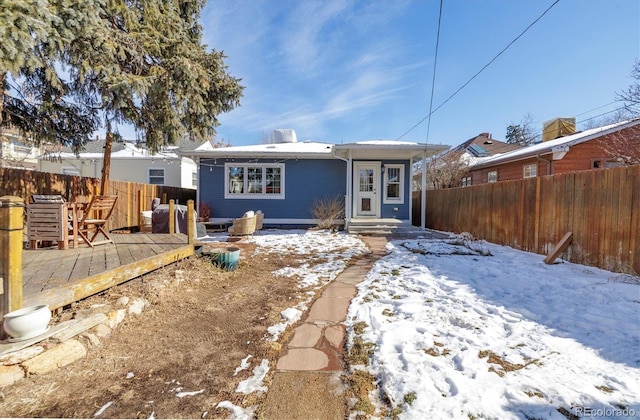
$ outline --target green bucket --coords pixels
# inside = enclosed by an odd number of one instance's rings
[[[235,247],[228,247],[226,248],[219,248],[213,249],[203,252],[203,254],[209,257],[214,265],[216,265],[228,271],[235,271],[238,265],[239,258],[240,254],[240,249]]]

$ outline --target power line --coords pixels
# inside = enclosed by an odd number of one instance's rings
[[[443,102],[422,119],[395,140],[400,140],[407,134],[412,131],[421,124],[450,100],[455,96],[488,67],[512,45],[528,31],[532,27],[557,4],[561,0],[555,0],[547,9],[530,24],[516,37],[484,66],[473,76],[452,94]]]
[[[425,143],[428,143],[432,111],[435,86],[436,73],[437,67],[437,62],[439,46],[441,24],[443,4],[443,0],[440,0],[439,12],[438,21],[436,41],[434,59],[434,63],[432,81],[430,97],[429,110],[427,128],[426,134]]]

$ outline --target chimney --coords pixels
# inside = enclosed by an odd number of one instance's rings
[[[574,134],[576,129],[575,117],[569,118],[558,118],[547,121],[543,123],[542,141],[546,141],[555,139],[569,135]]]

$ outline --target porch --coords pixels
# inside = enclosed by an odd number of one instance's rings
[[[406,238],[411,237],[416,237],[421,235],[425,235],[425,231],[416,226],[412,225],[409,221],[392,218],[351,218],[348,222],[347,231],[350,233],[371,236],[385,236],[389,237],[398,236]]]
[[[115,243],[93,247],[82,247],[65,250],[47,249],[24,250],[22,267],[23,281],[23,307],[39,304],[48,304],[52,310],[62,307],[172,263],[193,255],[194,247],[190,245],[186,234],[148,234],[144,233],[126,234],[111,233]]]

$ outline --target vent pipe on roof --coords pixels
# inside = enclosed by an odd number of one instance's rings
[[[297,137],[294,129],[274,129],[271,138],[271,143],[297,143]]]

